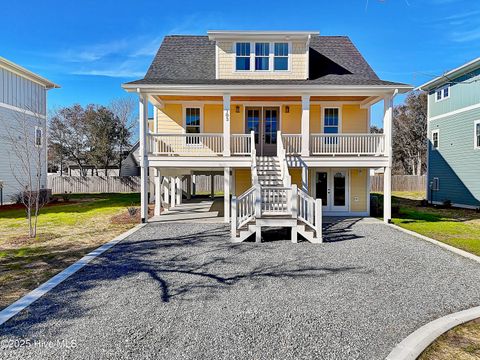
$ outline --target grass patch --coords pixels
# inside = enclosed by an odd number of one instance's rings
[[[480,256],[480,214],[469,209],[431,207],[422,207],[419,200],[424,199],[424,193],[406,192],[393,192],[392,197],[392,203],[400,206],[399,214],[392,214],[392,222],[397,225],[404,228],[418,233]]]
[[[127,207],[132,205],[139,206],[139,194],[76,194],[71,196],[71,202],[55,204],[42,209],[38,221],[38,236],[34,239],[28,238],[28,229],[24,209],[0,210],[0,280],[0,308],[5,307],[68,266],[90,251],[134,226],[136,222],[128,221],[112,221],[113,217],[123,216],[127,211]]]

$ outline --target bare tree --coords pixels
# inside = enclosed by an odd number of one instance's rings
[[[4,118],[0,117],[0,121],[5,130],[5,134],[1,140],[8,144],[10,164],[11,172],[17,183],[19,192],[18,199],[25,206],[29,230],[29,237],[34,238],[37,234],[38,215],[40,210],[46,203],[47,199],[46,191],[42,187],[42,176],[46,176],[46,147],[44,135],[46,131],[46,126],[42,115],[29,110],[25,110],[21,112],[15,112],[13,118]]]
[[[123,154],[125,150],[131,148],[131,140],[133,133],[135,127],[137,123],[136,119],[134,117],[134,112],[136,108],[137,104],[133,98],[117,98],[110,103],[109,107],[112,112],[117,118],[120,124],[120,130],[118,142],[119,162],[119,170],[121,169],[123,158]]]
[[[427,118],[427,95],[423,92],[412,92],[406,98],[405,103],[394,108],[393,135],[394,161],[394,170],[397,172],[406,173],[414,175],[422,175],[426,170],[426,160]]]

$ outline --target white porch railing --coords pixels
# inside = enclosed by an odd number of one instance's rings
[[[302,138],[301,134],[283,134],[281,137],[285,151],[286,155],[297,155],[301,153],[302,139]]]
[[[231,155],[251,155],[251,150],[252,139],[251,134],[232,134],[231,137]]]
[[[315,230],[317,239],[322,239],[322,204],[321,199],[315,199],[307,194],[304,190],[298,189],[297,193],[298,205],[297,209],[298,219],[302,221],[313,229]]]
[[[283,186],[288,187],[291,185],[291,177],[288,169],[288,165],[286,159],[286,150],[285,150],[282,136],[281,131],[277,131],[277,156],[279,160],[282,180],[283,182]]]
[[[270,187],[262,186],[261,189],[261,215],[292,215],[291,206],[291,197],[292,187]]]
[[[310,137],[310,151],[311,155],[372,155],[377,156],[385,154],[385,138],[384,134],[312,134]]]
[[[232,236],[236,236],[236,230],[242,227],[255,218],[255,208],[256,188],[257,187],[253,186],[237,198],[234,197],[234,201],[232,201],[232,212],[231,216]]]
[[[214,134],[203,133],[191,134],[171,134],[167,133],[163,134],[156,133],[148,134],[148,153],[155,155],[169,155],[173,156],[177,155],[184,156],[218,156],[222,155],[224,146],[223,135],[218,133]]]

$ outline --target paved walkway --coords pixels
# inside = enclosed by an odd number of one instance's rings
[[[305,243],[293,244],[288,241],[232,244],[227,242],[229,236],[228,227],[222,224],[207,224],[151,223],[116,246],[0,328],[0,340],[29,340],[32,345],[0,353],[1,359],[106,358],[116,359],[139,358],[181,359],[384,359],[395,345],[421,325],[446,314],[480,305],[480,268],[478,264],[374,221],[352,219],[330,222],[325,229],[328,242],[316,245]]]

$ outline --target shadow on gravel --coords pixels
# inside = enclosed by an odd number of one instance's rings
[[[323,231],[324,242],[335,242],[351,240],[359,239],[364,237],[358,235],[353,232],[353,226],[361,220],[360,218],[332,218],[334,217],[328,219],[328,222],[324,222],[322,227]]]
[[[293,245],[288,241],[257,244],[244,243],[236,244],[229,243],[229,230],[225,225],[212,226],[209,230],[196,232],[195,227],[180,223],[178,231],[184,234],[172,237],[162,231],[162,224],[150,224],[150,233],[139,231],[129,239],[123,241],[28,308],[29,313],[24,312],[0,327],[0,333],[25,337],[34,326],[52,318],[69,320],[78,317],[88,317],[91,309],[101,306],[109,306],[108,300],[90,302],[88,297],[106,297],[101,293],[94,293],[90,290],[116,280],[131,281],[131,286],[143,291],[153,289],[151,282],[145,282],[145,273],[158,287],[158,294],[153,290],[152,302],[158,301],[157,306],[165,305],[173,301],[196,301],[202,299],[212,299],[246,282],[251,286],[262,286],[262,281],[269,279],[298,279],[313,278],[318,279],[344,272],[366,273],[363,268],[343,266],[323,266],[318,263],[316,251],[300,248],[308,245]],[[299,246],[297,255],[293,256],[292,246]],[[28,326],[17,326],[26,321]],[[134,302],[135,298],[124,300]],[[109,296],[116,296],[113,291]],[[151,239],[153,233],[155,238]]]

